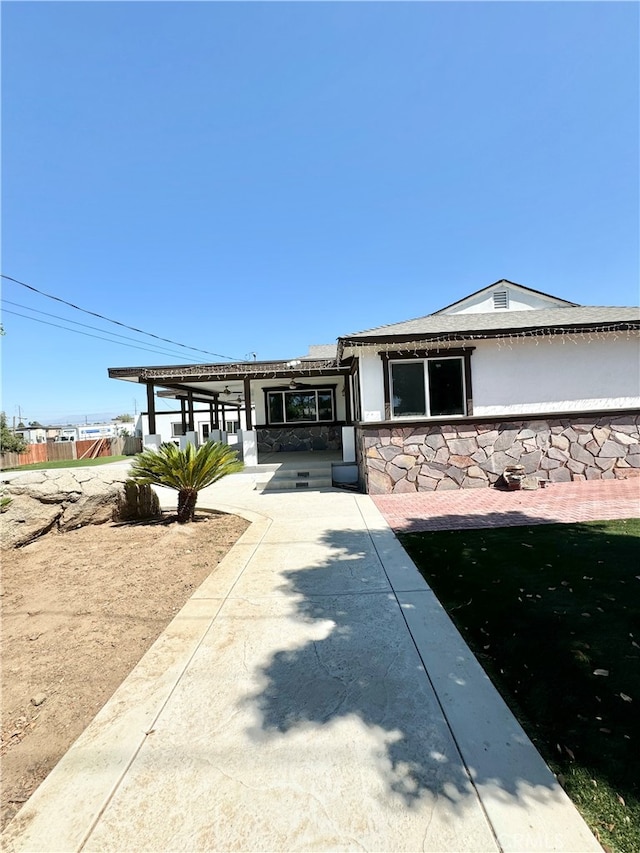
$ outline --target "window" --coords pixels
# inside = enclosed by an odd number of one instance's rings
[[[176,437],[183,436],[185,433],[182,423],[171,423],[171,431],[172,437]]]
[[[202,439],[205,443],[209,440],[210,432],[210,424],[206,423],[201,424]]]
[[[334,412],[335,408],[334,397],[334,392],[332,388],[313,389],[309,388],[301,388],[294,390],[276,390],[267,392],[267,407],[268,423],[273,424],[331,422],[335,420]]]
[[[438,358],[390,362],[390,387],[392,417],[433,417],[466,414],[463,358]]]
[[[237,434],[239,430],[239,421],[227,421],[226,426],[226,430],[227,434]]]

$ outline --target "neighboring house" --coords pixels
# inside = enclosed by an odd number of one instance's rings
[[[48,441],[63,442],[82,440],[94,440],[109,437],[115,437],[122,431],[118,423],[101,423],[70,425],[72,424],[50,426],[17,428],[15,433],[23,436],[27,444],[33,444],[44,443]]]
[[[255,431],[258,451],[343,450],[345,459],[356,458],[362,487],[372,494],[482,487],[494,484],[507,465],[522,464],[527,472],[554,482],[618,477],[640,472],[640,363],[638,343],[640,309],[582,306],[503,279],[425,317],[341,336],[336,345],[310,347],[309,355],[289,361],[110,369],[109,376],[146,384],[151,433],[156,433],[154,389],[182,397],[188,423],[196,399],[209,402],[210,424],[218,423],[221,395],[231,382],[239,388],[248,432]]]
[[[35,444],[46,443],[47,439],[47,432],[48,428],[43,426],[37,427],[33,427],[20,427],[16,428],[15,433],[17,435],[22,436],[26,444]]]
[[[53,426],[28,427],[20,427],[15,430],[16,434],[22,435],[25,441],[28,445],[35,444],[41,444],[47,442],[76,440],[77,434],[77,429],[73,426],[68,426],[62,427],[57,425]]]

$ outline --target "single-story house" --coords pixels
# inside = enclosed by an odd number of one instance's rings
[[[46,443],[49,434],[48,430],[49,428],[45,426],[23,426],[13,430],[17,436],[21,436],[23,438],[27,445]]]
[[[230,384],[240,389],[233,403],[242,414],[241,442],[246,459],[283,451],[341,451],[345,461],[357,464],[361,488],[372,494],[483,487],[494,484],[508,465],[519,464],[529,473],[554,482],[627,476],[640,472],[640,308],[584,306],[502,279],[424,317],[340,336],[335,344],[310,347],[308,355],[286,361],[152,367],[110,368],[109,376],[147,385],[149,443],[157,442],[155,395],[159,390],[180,400],[187,434],[194,433],[194,406],[197,401],[208,404],[210,432],[221,429],[221,412],[228,408]]]

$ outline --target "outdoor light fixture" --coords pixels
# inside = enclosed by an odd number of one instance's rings
[[[227,385],[225,387],[221,393],[224,395],[230,395],[231,392],[230,391]]]
[[[237,403],[241,403],[242,401],[242,397],[240,393],[238,393],[237,398]]]
[[[298,385],[298,384],[292,376],[292,378],[288,387],[292,390],[293,390],[297,389]]]

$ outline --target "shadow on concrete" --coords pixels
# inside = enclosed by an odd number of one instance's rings
[[[329,726],[339,719],[356,718],[378,738],[379,750],[371,757],[389,790],[410,807],[426,795],[444,797],[457,804],[475,793],[427,673],[407,628],[401,608],[377,556],[377,548],[393,539],[389,530],[377,532],[345,531],[327,533],[323,540],[331,556],[323,566],[283,572],[287,582],[280,590],[289,594],[299,620],[324,626],[328,634],[322,639],[309,642],[296,649],[276,652],[260,675],[266,686],[251,698],[261,716],[261,729],[250,733],[257,742],[267,736],[278,737],[312,725]],[[490,783],[517,798],[520,784],[536,785],[541,799],[549,795],[555,784],[543,764],[540,772],[496,778],[492,771],[491,778],[472,767],[475,784]],[[363,579],[362,589],[341,590],[340,580],[346,564],[353,580],[360,566]],[[335,593],[316,595],[314,576],[333,577]],[[501,731],[495,739],[507,744],[510,739],[522,737],[516,724],[513,732]],[[379,589],[372,590],[370,570],[372,560],[378,561]]]

